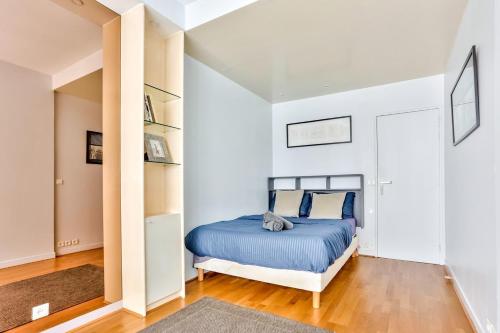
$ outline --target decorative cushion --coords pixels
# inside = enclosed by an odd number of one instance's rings
[[[273,213],[282,216],[298,217],[301,203],[304,194],[304,190],[295,190],[291,191],[276,191],[276,195]]]
[[[342,211],[342,218],[354,218],[354,208],[355,192],[347,192],[345,198]]]
[[[311,193],[304,193],[300,207],[299,214],[300,217],[306,217],[308,216],[311,209],[312,195]],[[274,212],[274,209],[276,197],[276,193],[272,192],[269,199],[269,211]]]
[[[315,219],[342,219],[342,214],[344,201],[346,196],[346,192],[335,193],[323,194],[313,193],[312,202],[312,207],[308,218]]]
[[[276,197],[276,193],[274,192],[270,192],[269,203],[269,211],[274,212],[275,201]]]
[[[300,217],[307,217],[309,213],[311,205],[312,200],[312,196],[311,193],[304,193],[300,207],[299,214]]]

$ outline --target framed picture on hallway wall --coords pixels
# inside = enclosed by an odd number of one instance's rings
[[[479,97],[477,60],[476,55],[476,49],[474,45],[469,53],[451,93],[451,107],[453,142],[455,146],[464,140],[480,126]]]
[[[341,117],[322,119],[286,124],[287,136],[287,147],[290,148],[332,144],[347,143],[352,143],[352,125],[351,116],[345,116]]]
[[[102,137],[102,133],[91,131],[87,131],[87,137],[86,144],[87,142],[86,157],[86,164],[102,164],[103,158],[103,150]]]

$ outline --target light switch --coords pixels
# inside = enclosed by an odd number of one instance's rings
[[[64,184],[64,180],[62,179],[56,179],[56,185],[63,185]]]

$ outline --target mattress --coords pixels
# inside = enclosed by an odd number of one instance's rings
[[[218,222],[200,226],[192,230],[185,238],[186,247],[197,257],[209,257],[227,260],[243,264],[260,266],[281,269],[287,269],[323,273],[341,256],[351,243],[355,226],[355,219],[334,220],[326,219],[286,218],[295,224],[293,229],[279,232],[272,232],[262,228],[262,215],[241,216],[234,220]]]

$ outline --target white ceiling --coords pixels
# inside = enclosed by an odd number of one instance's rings
[[[196,0],[175,0],[177,1],[184,5],[187,5],[193,2],[198,1]]]
[[[188,54],[201,61],[238,83],[273,103],[333,93],[433,75],[444,72],[447,59],[467,0],[348,0],[262,0],[195,28],[187,32],[186,50]]]
[[[98,103],[102,103],[102,90],[103,88],[102,69],[97,71],[89,74],[71,82],[63,86],[56,89],[56,92],[72,95]]]
[[[70,65],[102,48],[101,26],[92,23],[48,0],[0,0],[0,59],[24,67],[51,75],[57,73]]]

